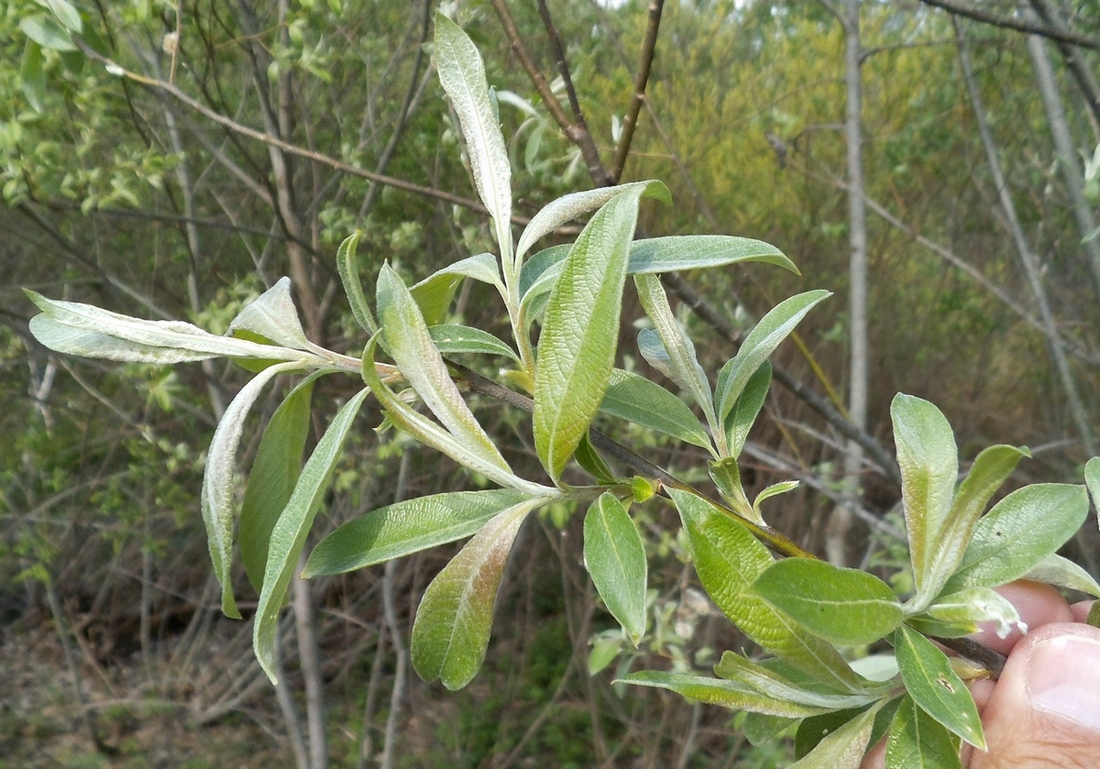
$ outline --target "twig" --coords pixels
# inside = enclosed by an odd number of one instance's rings
[[[535,63],[516,25],[505,0],[493,0],[493,4],[512,49],[516,54],[533,85],[545,104],[552,117],[569,139],[575,143],[581,151],[589,173],[599,186],[608,186],[614,183],[604,167],[590,133],[586,129],[574,124],[558,100],[541,70]]]
[[[1100,51],[1100,40],[1066,30],[1059,29],[1045,24],[1039,24],[1019,18],[995,14],[962,0],[921,0],[924,4],[944,10],[954,14],[987,24],[1020,32],[1042,36],[1057,41]]]
[[[621,137],[616,150],[610,173],[611,177],[617,181],[621,178],[631,145],[640,112],[645,101],[645,94],[652,66],[664,4],[664,0],[650,0],[646,33],[643,44],[634,81],[634,95],[630,106],[623,120]]]

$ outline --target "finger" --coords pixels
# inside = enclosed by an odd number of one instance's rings
[[[1087,616],[1092,607],[1095,602],[1094,600],[1086,600],[1073,604],[1070,608],[1074,621],[1082,623],[1087,622]]]
[[[971,769],[1061,769],[1065,767],[1093,767],[1100,752],[1100,630],[1086,625],[1057,623],[1039,627],[1028,635],[1013,651],[982,715],[989,752],[974,751],[970,764]]]
[[[997,592],[1006,598],[1014,605],[1027,628],[1034,629],[1047,624],[1074,621],[1074,615],[1065,599],[1057,589],[1049,585],[1024,580],[1020,580],[997,588]],[[997,636],[994,623],[983,623],[980,630],[970,637],[979,643],[1002,654],[1008,655],[1024,635],[1023,631],[1015,625],[1004,639]]]

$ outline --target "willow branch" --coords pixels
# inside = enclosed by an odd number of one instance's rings
[[[648,9],[648,19],[647,28],[634,81],[634,95],[629,109],[624,117],[622,128],[622,135],[616,150],[610,173],[613,179],[618,181],[621,177],[631,146],[639,115],[645,101],[645,94],[652,66],[664,4],[664,0],[651,0]]]
[[[1055,28],[1046,24],[1040,24],[1017,17],[996,14],[962,0],[921,0],[924,4],[944,10],[954,14],[987,24],[1024,33],[1037,35],[1068,44],[1100,51],[1100,40],[1064,29]]]
[[[215,123],[234,132],[296,156],[322,164],[338,171],[410,193],[460,206],[469,210],[485,214],[489,213],[483,203],[444,191],[357,167],[324,154],[303,148],[266,133],[241,124],[213,110],[190,96],[172,83],[144,76],[122,67],[111,59],[100,55],[82,42],[81,47],[86,55],[104,65],[114,74],[166,94]],[[525,217],[513,216],[511,221],[523,226],[530,221]]]
[[[613,183],[602,162],[594,142],[586,127],[576,125],[565,111],[553,92],[547,79],[533,59],[527,46],[515,23],[505,0],[491,0],[512,49],[518,57],[532,84],[544,102],[551,116],[570,140],[580,149],[589,173],[598,186],[609,186]]]

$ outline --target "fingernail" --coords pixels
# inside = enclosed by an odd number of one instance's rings
[[[1054,715],[1077,723],[1100,733],[1100,642],[1080,636],[1064,635],[1039,641],[1032,650],[1028,664],[1027,687],[1032,706]]]

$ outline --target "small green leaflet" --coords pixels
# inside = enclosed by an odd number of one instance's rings
[[[367,301],[359,275],[356,251],[361,235],[361,231],[357,229],[354,233],[343,241],[337,251],[337,266],[339,275],[353,315],[361,328],[371,335],[377,332],[378,327]]]
[[[444,267],[412,286],[409,291],[419,307],[427,324],[432,327],[442,322],[446,317],[455,292],[464,279],[471,278],[494,286],[503,296],[505,292],[496,258],[491,253],[481,253],[458,261]]]
[[[891,725],[887,743],[885,763],[886,769],[962,769],[959,754],[959,740],[942,725],[916,705],[911,697],[905,696],[902,700]]]
[[[775,247],[762,241],[741,237],[721,235],[690,235],[651,238],[637,241],[632,249],[629,267],[630,274],[659,273],[724,266],[744,262],[759,262],[781,267],[799,275],[794,264]]]
[[[238,536],[241,558],[248,578],[256,591],[260,592],[265,571],[271,532],[279,516],[292,495],[301,467],[303,452],[310,427],[312,386],[319,373],[315,373],[299,384],[284,400],[272,416],[262,436],[250,474],[241,510]]]
[[[1060,547],[1080,528],[1088,514],[1088,499],[1083,486],[1064,484],[1035,484],[1015,491],[1004,498],[979,520],[959,568],[943,589],[952,593],[963,587],[978,586],[995,587],[1022,577]]]
[[[935,621],[966,628],[968,633],[976,632],[980,623],[989,622],[995,624],[997,635],[1003,638],[1007,637],[1013,626],[1020,624],[1021,620],[1016,608],[1005,598],[991,588],[983,587],[971,587],[952,594],[938,597],[926,611],[926,616]],[[1026,625],[1022,629],[1026,631]]]
[[[509,466],[470,410],[450,375],[439,351],[435,345],[419,308],[401,280],[389,265],[383,265],[378,277],[376,302],[381,328],[389,350],[402,374],[430,410],[457,440],[471,452],[505,472],[510,472]]]
[[[494,335],[477,328],[462,325],[441,324],[428,327],[429,335],[440,353],[447,355],[467,353],[468,354],[486,354],[502,356],[518,361],[518,356],[510,347]]]
[[[297,369],[296,363],[284,363],[269,368],[258,374],[244,386],[226,409],[216,429],[208,451],[201,493],[201,509],[207,531],[210,554],[215,574],[222,588],[222,611],[229,617],[241,619],[233,594],[231,574],[234,515],[233,495],[234,491],[233,478],[237,451],[245,418],[264,387],[277,375]]]
[[[644,189],[643,195],[656,198],[671,205],[671,194],[663,183],[656,181],[641,181],[627,184],[572,193],[563,196],[547,204],[533,217],[522,234],[517,244],[516,255],[517,266],[521,265],[523,257],[534,243],[560,226],[589,212],[596,209],[621,192],[634,186],[640,186]]]
[[[243,308],[229,325],[227,334],[232,336],[241,331],[247,331],[269,340],[275,344],[284,347],[301,350],[314,350],[316,346],[309,342],[301,325],[290,294],[290,279],[283,276],[273,286]]]
[[[460,27],[441,13],[435,15],[434,51],[440,82],[449,97],[459,119],[475,185],[493,220],[496,237],[503,258],[510,261],[512,252],[511,225],[511,166],[496,113],[490,101],[484,66],[476,47]]]
[[[420,603],[414,623],[411,641],[411,659],[417,672],[426,682],[439,678],[448,690],[462,689],[473,678],[483,661],[488,643],[497,593],[515,536],[529,513],[547,501],[544,497],[526,500],[496,515],[475,535],[429,585]]]
[[[878,706],[867,709],[824,737],[811,751],[792,765],[789,769],[858,769],[868,746]]]
[[[660,369],[673,380],[679,387],[690,395],[703,411],[713,432],[718,432],[710,385],[705,373],[698,361],[694,344],[674,316],[659,278],[654,275],[645,274],[635,276],[635,285],[644,310],[654,325],[654,331],[660,340],[660,346],[646,339],[652,332],[645,330],[638,336],[641,353],[651,362],[657,358],[653,354],[659,347],[663,347],[665,369]],[[724,435],[719,434],[720,439],[724,444]]]
[[[1085,470],[1085,482],[1089,493],[1092,499],[1093,506],[1100,514],[1100,457],[1093,457],[1086,463]]]
[[[599,411],[634,423],[691,444],[713,451],[709,435],[687,405],[675,395],[659,385],[637,374],[614,368]]]
[[[771,697],[739,682],[696,675],[657,671],[642,671],[622,678],[616,682],[669,690],[696,701],[728,708],[790,718],[798,718],[827,712],[827,709]]]
[[[623,504],[611,492],[605,492],[589,507],[584,520],[583,535],[584,562],[594,584],[608,610],[622,626],[633,644],[637,646],[645,631],[646,621],[647,560],[641,536]]]
[[[782,675],[780,671],[754,662],[734,652],[726,651],[714,669],[715,674],[723,679],[737,682],[770,697],[794,703],[832,710],[862,707],[878,699],[878,693],[873,691],[857,694],[836,694],[814,691]]]
[[[1005,445],[998,445],[983,450],[975,460],[966,478],[956,493],[951,509],[940,530],[935,533],[934,546],[930,552],[929,564],[921,592],[924,604],[938,593],[961,561],[975,527],[990,498],[1014,470],[1020,459],[1031,454],[1027,450]]]
[[[179,321],[152,321],[135,318],[82,303],[52,300],[26,289],[25,294],[43,311],[30,320],[30,330],[37,339],[52,350],[63,353],[128,362],[145,362],[157,364],[197,361],[217,357],[288,361],[297,361],[302,366],[323,364],[328,362],[314,355],[297,350],[212,334],[190,323]]]
[[[954,671],[946,655],[919,633],[903,625],[895,633],[894,642],[898,665],[906,689],[917,705],[948,730],[981,750],[985,750],[985,739],[976,706],[968,688]]]
[[[318,509],[331,480],[332,475],[355,417],[370,390],[365,387],[349,400],[337,413],[304,466],[290,499],[271,532],[265,575],[254,622],[253,645],[258,661],[272,683],[276,683],[274,648],[278,616],[291,580],[293,572]]]
[[[890,587],[869,573],[853,569],[842,569],[823,561],[804,558],[788,558],[774,563],[757,578],[750,589],[750,593],[763,599],[813,634],[837,645],[861,645],[879,640],[894,630],[903,618],[902,607]]]
[[[531,496],[553,496],[553,489],[518,477],[509,470],[502,470],[496,462],[489,461],[460,441],[443,427],[414,409],[397,395],[382,381],[377,372],[374,359],[378,338],[376,334],[368,343],[363,354],[362,376],[385,410],[388,419],[396,426],[426,445],[444,454],[465,467],[483,475],[502,486],[521,490]]]
[[[767,359],[813,307],[831,295],[828,291],[816,290],[799,294],[783,301],[765,315],[747,336],[736,356],[725,364],[719,373],[714,399],[718,422],[724,424],[728,415],[752,378]]]
[[[637,217],[640,188],[631,188],[608,201],[592,218],[570,250],[547,305],[538,351],[538,363],[535,379],[533,424],[536,450],[547,472],[556,481],[599,408],[609,382],[617,345],[626,260]]]
[[[957,450],[952,430],[945,417],[933,404],[915,397],[898,393],[891,404],[891,414],[898,461],[902,476],[902,497],[919,603],[926,599],[923,587],[935,554],[937,537],[950,510],[958,471]]]
[[[730,457],[736,459],[743,450],[749,432],[763,406],[772,379],[772,366],[766,360],[749,379],[724,421],[724,425]]]
[[[523,502],[528,495],[511,489],[492,489],[483,491],[450,492],[407,500],[374,510],[345,523],[323,539],[314,549],[307,562],[303,577],[339,574],[419,552],[425,549],[474,535],[492,517]]]
[[[1042,559],[1023,576],[1024,579],[1079,591],[1100,598],[1100,585],[1089,573],[1076,563],[1056,554],[1050,554]]]

